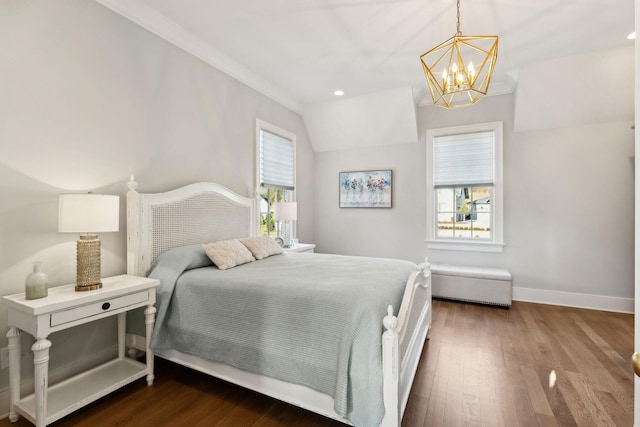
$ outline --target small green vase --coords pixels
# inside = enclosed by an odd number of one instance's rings
[[[25,291],[27,300],[36,299],[42,298],[48,296],[48,277],[46,273],[40,271],[41,261],[37,261],[33,263],[33,272],[27,276],[26,281]]]

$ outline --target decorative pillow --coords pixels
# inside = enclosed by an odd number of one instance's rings
[[[239,239],[242,244],[248,248],[248,249],[257,260],[260,260],[268,257],[272,255],[280,254],[283,252],[281,247],[271,238],[267,236],[260,236],[258,237],[254,237]]]
[[[235,239],[233,240],[226,240],[214,242],[202,245],[207,255],[220,270],[224,270],[246,263],[251,262],[255,260],[250,251],[239,241]]]

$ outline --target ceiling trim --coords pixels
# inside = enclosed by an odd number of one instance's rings
[[[134,0],[94,0],[100,4],[180,48],[208,64],[220,70],[266,96],[299,114],[302,114],[302,105],[286,93],[269,83],[265,79],[233,60],[223,53],[206,43],[194,34],[186,30],[172,20],[152,9]]]

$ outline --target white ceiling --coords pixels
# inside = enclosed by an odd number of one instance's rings
[[[336,100],[333,91],[343,89],[346,97],[359,96],[410,85],[418,103],[426,93],[427,85],[419,59],[421,54],[454,35],[456,28],[456,0],[128,0],[95,0],[190,52],[296,111],[301,111],[306,105]],[[539,61],[630,44],[626,37],[634,28],[634,1],[628,0],[461,0],[461,29],[464,35],[499,35],[499,54],[490,92],[503,93],[513,90],[520,67]],[[557,77],[571,79],[571,74]]]

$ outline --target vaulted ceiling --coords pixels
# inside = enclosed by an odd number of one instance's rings
[[[345,97],[360,96],[401,87],[411,87],[417,103],[426,103],[427,85],[419,59],[421,54],[454,35],[456,28],[456,4],[455,0],[190,0],[96,0],[106,6],[183,48],[296,111],[309,105],[335,100],[334,91],[341,88]],[[634,28],[634,0],[461,0],[461,29],[464,35],[496,35],[500,36],[498,60],[490,92],[503,93],[512,91],[517,82],[519,68],[540,61],[630,44],[626,37]],[[557,79],[571,79],[572,75],[558,75]]]

